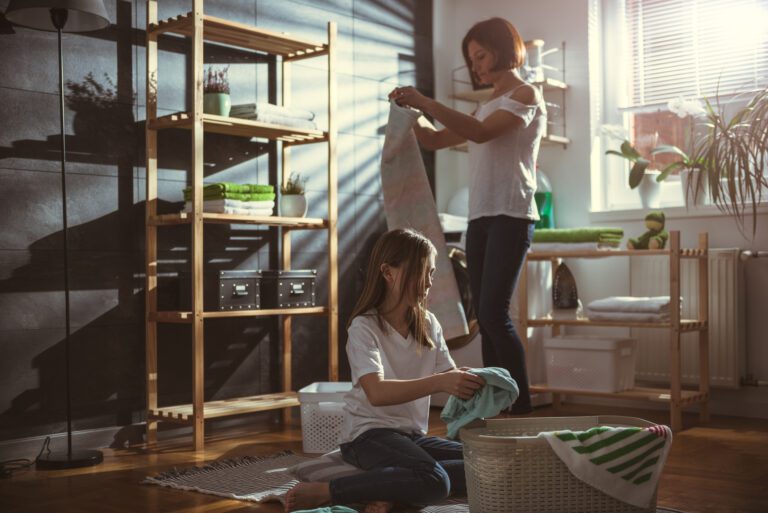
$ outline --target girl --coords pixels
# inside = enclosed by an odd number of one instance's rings
[[[469,400],[484,383],[483,379],[456,367],[449,353],[438,320],[424,307],[434,271],[435,248],[427,238],[412,229],[396,229],[383,234],[374,246],[368,268],[365,287],[350,319],[346,349],[350,364],[353,388],[345,398],[341,451],[344,460],[366,471],[356,475],[335,479],[327,483],[299,483],[286,496],[286,511],[316,507],[325,504],[367,503],[365,513],[385,513],[396,502],[422,504],[438,502],[452,493],[466,494],[462,447],[458,442],[427,436],[430,394],[444,392]]]
[[[472,115],[463,114],[422,95],[412,87],[395,88],[389,96],[399,104],[414,107],[435,118],[447,128],[438,131],[414,125],[417,138],[424,148],[431,150],[453,146],[468,140],[470,173],[469,216],[466,245],[471,292],[481,331],[483,366],[506,367],[519,386],[520,396],[511,409],[511,413],[530,413],[531,407],[523,345],[509,317],[509,302],[533,236],[534,222],[540,218],[534,201],[536,186],[536,162],[540,141],[546,126],[546,111],[540,91],[522,80],[518,71],[525,57],[524,42],[512,24],[500,18],[494,18],[475,24],[462,40],[462,52],[475,87],[492,86],[491,98],[480,105]]]

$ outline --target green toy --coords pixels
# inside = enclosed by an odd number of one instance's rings
[[[645,218],[645,225],[649,230],[637,238],[628,239],[627,245],[628,249],[662,249],[665,247],[669,234],[664,228],[665,224],[665,216],[663,212],[659,211],[651,211]]]

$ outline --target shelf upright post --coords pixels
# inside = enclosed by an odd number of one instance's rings
[[[282,371],[281,376],[283,392],[292,391],[292,315],[283,315],[279,317],[282,325],[281,333],[283,349],[282,354]],[[281,71],[282,105],[288,107],[291,103],[292,75],[292,65],[284,56],[281,62]],[[286,270],[291,269],[292,264],[291,231],[288,227],[284,227],[279,229],[281,234],[281,269]],[[281,142],[281,184],[286,185],[290,175],[291,149],[289,145]],[[283,410],[283,426],[289,426],[292,417],[290,408]]]
[[[204,450],[204,365],[203,280],[203,147],[204,140],[203,121],[203,80],[204,76],[203,63],[204,59],[203,16],[203,0],[194,0],[193,12],[192,51],[191,50],[192,65],[193,97],[192,111],[193,115],[192,138],[192,212],[193,220],[191,224],[192,267],[192,304],[193,308],[192,333],[193,425],[195,451]]]
[[[704,253],[704,257],[698,259],[699,296],[698,301],[698,320],[704,325],[698,330],[699,352],[699,372],[700,376],[699,391],[705,396],[700,407],[700,419],[703,423],[709,421],[709,400],[710,380],[709,357],[709,273],[708,232],[699,233],[699,249]]]
[[[680,294],[681,290],[680,277],[680,232],[676,230],[670,232],[670,254],[669,258],[670,268],[669,274],[670,278],[670,355],[669,359],[670,369],[670,403],[671,429],[676,432],[682,429],[681,379],[681,344],[680,321]]]
[[[337,258],[338,250],[337,227],[338,216],[337,177],[337,129],[336,110],[337,106],[336,53],[337,27],[335,22],[328,22],[328,29],[328,129],[328,355],[329,377],[330,381],[338,381],[338,265]]]
[[[146,444],[149,449],[157,444],[157,420],[150,418],[150,412],[156,412],[158,407],[157,358],[157,227],[152,221],[157,214],[157,130],[150,127],[150,120],[157,119],[157,57],[158,53],[157,42],[158,34],[150,29],[157,24],[157,0],[147,0],[146,25],[146,113],[145,126],[146,148],[146,164],[145,243],[145,331],[146,421]]]

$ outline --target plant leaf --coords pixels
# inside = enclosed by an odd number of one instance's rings
[[[666,153],[673,153],[679,155],[685,159],[689,158],[686,153],[676,146],[670,145],[660,145],[651,150],[651,154]]]
[[[630,172],[629,179],[629,185],[631,189],[637,188],[642,180],[644,173],[650,162],[647,159],[639,158],[634,164]]]
[[[682,162],[674,162],[665,167],[656,179],[659,183],[665,180],[672,171],[680,167],[684,167]]]
[[[641,158],[639,152],[632,146],[630,142],[625,140],[621,145],[621,151],[624,156],[629,159],[634,161]]]
[[[615,150],[608,150],[604,153],[607,155],[615,155],[620,157],[625,158],[625,155]]]

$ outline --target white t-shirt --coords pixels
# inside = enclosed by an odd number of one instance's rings
[[[510,98],[514,90],[481,104],[473,116],[481,122],[497,110],[505,110],[523,119],[523,126],[505,132],[499,136],[484,143],[469,142],[470,185],[469,190],[469,220],[499,215],[535,220],[540,219],[534,199],[536,188],[536,164],[540,141],[546,129],[546,109],[540,92],[536,92],[537,104],[528,105]]]
[[[341,436],[342,443],[351,441],[360,434],[372,428],[391,428],[410,433],[415,432],[426,434],[428,426],[430,395],[403,404],[375,407],[369,401],[359,381],[360,377],[375,372],[384,379],[407,380],[421,378],[456,367],[450,355],[439,323],[433,314],[428,312],[428,327],[431,338],[436,344],[436,348],[429,348],[418,343],[410,333],[406,340],[393,328],[383,321],[385,329],[380,329],[375,310],[371,310],[353,319],[348,331],[347,353],[351,369],[352,390],[345,395],[344,417]]]

